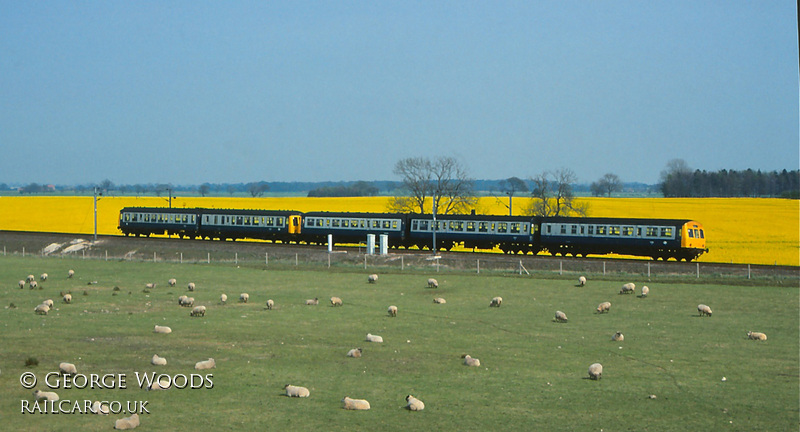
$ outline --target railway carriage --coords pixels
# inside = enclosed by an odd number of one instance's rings
[[[119,224],[118,228],[126,235],[144,236],[165,234],[172,235],[187,236],[193,238],[197,235],[199,226],[198,209],[168,208],[127,207],[120,210]]]
[[[390,247],[398,247],[405,244],[407,214],[385,213],[354,213],[310,212],[303,214],[302,233],[302,239],[311,244],[323,244],[327,242],[327,236],[332,234],[334,242],[338,244],[361,243],[365,241],[368,234],[380,235],[387,234]]]
[[[538,252],[537,242],[538,230],[538,225],[532,217],[522,217],[487,215],[437,215],[435,224],[437,248],[448,250],[461,243],[467,248],[491,250],[497,246],[506,253],[519,252]],[[432,215],[410,215],[409,220],[409,233],[410,243],[420,248],[431,248],[434,224]]]
[[[298,241],[298,235],[301,231],[301,213],[296,211],[249,210],[235,209],[202,209],[200,216],[200,236],[206,239],[219,239],[223,240],[245,238],[285,242]]]
[[[690,261],[707,251],[703,227],[699,222],[688,220],[666,219],[587,218],[560,217],[558,218],[542,218],[540,229],[540,247],[553,255],[563,255],[616,254],[642,256],[665,260],[669,258]]]

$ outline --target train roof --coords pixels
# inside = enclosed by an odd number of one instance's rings
[[[396,218],[405,218],[407,215],[403,213],[381,213],[359,212],[324,212],[318,211],[316,212],[307,212],[303,213],[305,217],[317,217],[350,218],[379,218],[383,219]]]
[[[270,210],[248,209],[227,209],[205,208],[180,208],[158,207],[127,207],[120,210],[123,212],[156,212],[160,213],[167,212],[180,213],[224,214],[228,215],[232,214],[241,215],[271,215],[280,216],[301,214],[301,212],[293,210]]]
[[[647,225],[658,226],[662,225],[681,226],[689,222],[697,222],[691,219],[668,219],[646,218],[621,218],[599,217],[543,217],[541,220],[542,223],[560,223],[583,224],[597,224],[620,225]]]

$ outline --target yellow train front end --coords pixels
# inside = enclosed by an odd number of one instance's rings
[[[685,257],[691,257],[690,260],[695,259],[704,253],[708,252],[703,226],[702,224],[696,221],[687,221],[681,228],[681,248],[683,251]]]

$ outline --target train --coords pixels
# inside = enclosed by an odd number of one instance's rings
[[[181,238],[215,240],[251,239],[285,243],[326,244],[330,235],[335,244],[356,244],[365,242],[368,235],[386,236],[389,248],[412,248],[432,250],[435,237],[435,249],[449,251],[457,246],[474,250],[500,250],[508,254],[537,254],[542,252],[557,256],[581,256],[614,254],[647,257],[657,260],[691,261],[708,252],[703,226],[699,221],[684,219],[665,219],[475,215],[443,215],[395,213],[305,212],[285,210],[184,208],[126,207],[120,211],[118,229],[126,236],[175,235]]]

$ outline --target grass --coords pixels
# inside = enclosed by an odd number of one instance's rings
[[[438,275],[439,289],[426,288],[427,273],[382,273],[377,284],[368,284],[364,272],[271,270],[220,265],[189,265],[3,257],[0,263],[0,305],[16,304],[17,308],[0,309],[2,328],[0,419],[7,430],[109,430],[120,415],[21,415],[21,401],[32,396],[18,381],[23,371],[33,371],[41,380],[62,361],[75,363],[80,374],[126,374],[128,389],[56,389],[63,400],[148,401],[149,414],[141,415],[141,430],[233,429],[238,430],[530,430],[533,424],[537,430],[795,430],[798,426],[798,369],[800,346],[797,288],[735,287],[706,284],[670,284],[632,280],[651,287],[649,298],[617,294],[623,280],[590,280],[586,287],[577,288],[573,277],[558,279],[452,273]],[[193,374],[195,362],[214,357],[213,388],[149,392],[136,388],[135,373]],[[190,281],[196,282],[195,303],[208,306],[206,317],[194,318],[176,303]],[[74,303],[59,303],[46,317],[33,314],[35,305],[70,289]],[[17,289],[16,282],[27,274],[50,273],[41,290]],[[343,411],[340,400],[346,395],[369,400],[373,409],[367,412]],[[309,387],[311,398],[291,399],[280,395],[286,383]],[[408,393],[425,401],[426,410],[414,414],[401,408]],[[596,361],[604,365],[603,379],[587,380],[587,367]],[[467,353],[481,360],[481,368],[463,366],[460,356]],[[695,308],[700,302],[712,306],[714,317],[700,318]],[[747,341],[748,329],[767,333],[767,342]],[[385,344],[371,344],[363,341],[367,332],[384,336]],[[598,302],[612,301],[610,314],[594,314]],[[149,365],[153,353],[168,358],[167,367]],[[359,346],[365,350],[361,359],[345,358],[346,351]],[[154,324],[171,326],[172,335],[153,334]],[[556,309],[568,313],[569,323],[552,322]],[[343,298],[345,306],[332,308],[326,300],[333,295]],[[499,295],[505,300],[501,308],[488,308],[490,298]],[[392,303],[399,308],[398,318],[389,318],[385,309]],[[240,291],[251,294],[248,304],[236,303]],[[304,306],[304,299],[320,297],[320,306]],[[624,332],[625,342],[611,342],[614,331]],[[268,312],[264,307],[267,298],[275,299],[276,309]],[[448,299],[444,306],[431,303],[435,295]],[[229,305],[219,305],[219,294],[228,293]],[[146,282],[159,283],[150,293],[143,293]],[[169,277],[178,278],[178,287],[167,287]],[[64,276],[70,267],[77,271],[74,280]],[[39,365],[25,366],[31,356],[39,360]]]

